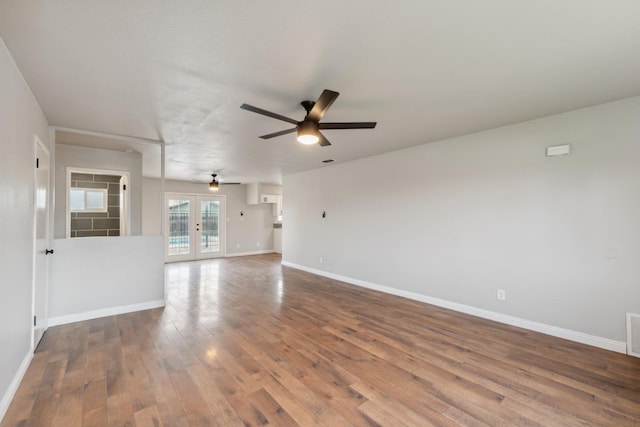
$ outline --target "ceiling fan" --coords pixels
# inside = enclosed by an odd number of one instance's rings
[[[214,192],[219,190],[219,186],[222,185],[238,185],[242,183],[238,182],[223,182],[219,181],[219,175],[214,173],[211,174],[212,179],[210,183],[209,184],[209,190]]]
[[[287,134],[292,133],[297,131],[297,138],[298,142],[308,145],[317,143],[322,147],[332,145],[319,130],[328,129],[368,129],[375,128],[377,122],[330,122],[320,123],[320,121],[332,104],[338,97],[340,93],[325,89],[320,96],[317,101],[302,101],[301,104],[306,112],[306,116],[301,122],[263,109],[246,104],[241,105],[242,109],[294,124],[296,127],[282,131],[260,136],[263,139],[268,139]]]

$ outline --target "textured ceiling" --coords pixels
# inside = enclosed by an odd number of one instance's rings
[[[275,1],[41,0],[0,0],[0,34],[52,125],[73,129],[165,141],[167,154],[166,173],[171,179],[205,179],[213,170],[234,181],[280,182],[282,175],[324,166],[320,160],[331,158],[341,162],[640,94],[640,1],[545,0],[423,1],[386,2],[326,0],[321,2]],[[244,102],[300,120],[305,116],[299,101],[317,98],[325,87],[342,93],[326,115],[325,121],[378,121],[376,130],[325,130],[332,147],[301,146],[292,134],[265,141],[257,136],[285,129],[291,125],[239,109]]]

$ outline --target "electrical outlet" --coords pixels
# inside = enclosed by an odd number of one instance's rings
[[[256,244],[257,247],[260,247],[261,245],[262,244],[258,241]]]
[[[322,255],[319,259],[320,264],[323,264],[323,258]]]
[[[498,289],[497,292],[497,299],[501,301],[505,301],[506,299],[506,294],[505,290],[501,289]]]
[[[237,249],[240,249],[241,245],[238,243],[236,246]]]

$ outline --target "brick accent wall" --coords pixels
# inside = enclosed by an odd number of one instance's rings
[[[115,175],[106,175],[75,173],[71,173],[71,188],[94,188],[107,189],[108,193],[108,212],[71,212],[71,218],[70,237],[111,236],[120,236],[120,182],[121,176]]]

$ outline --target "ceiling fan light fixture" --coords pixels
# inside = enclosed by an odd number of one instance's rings
[[[318,135],[318,127],[317,123],[309,122],[302,122],[298,127],[298,132],[297,141],[305,145],[310,145],[318,143],[320,139]]]
[[[316,144],[319,140],[319,139],[316,135],[310,134],[302,134],[297,136],[297,141],[305,145],[311,145]]]
[[[219,189],[219,184],[216,179],[216,175],[214,174],[212,174],[212,181],[213,182],[209,183],[209,190],[215,192],[217,192]]]

